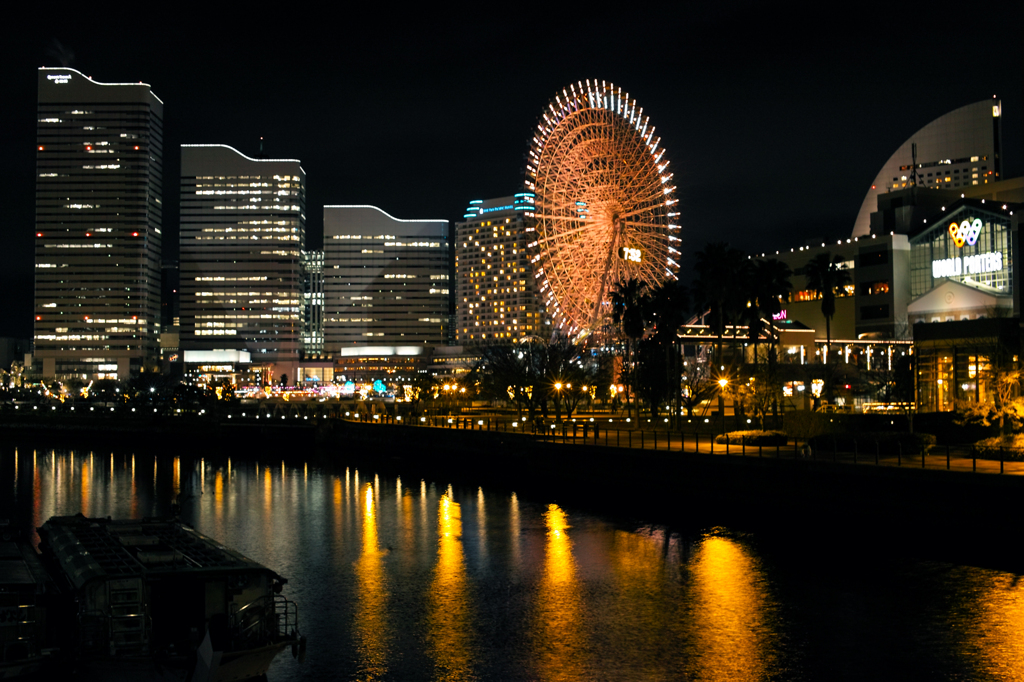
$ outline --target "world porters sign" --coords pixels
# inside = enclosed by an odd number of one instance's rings
[[[932,261],[933,278],[941,278],[972,274],[982,274],[1000,271],[1003,269],[1003,252],[992,252],[977,255],[936,260]]]

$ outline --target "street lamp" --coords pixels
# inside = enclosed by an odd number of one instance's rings
[[[722,376],[717,382],[720,388],[718,397],[719,411],[722,421],[722,427],[724,432],[726,423],[725,406],[725,397],[724,393],[729,381],[727,377]]]

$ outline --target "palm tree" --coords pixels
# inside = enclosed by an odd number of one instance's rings
[[[830,325],[836,311],[835,301],[837,289],[850,283],[851,279],[848,271],[842,268],[842,262],[838,256],[833,257],[830,252],[824,252],[812,258],[798,273],[806,276],[808,289],[813,290],[817,298],[821,299],[821,310],[826,322],[826,357],[830,350],[831,342],[831,334]]]
[[[663,349],[665,354],[665,364],[669,371],[670,404],[673,422],[679,411],[681,364],[678,350],[679,340],[677,333],[679,328],[685,321],[690,308],[688,288],[677,280],[671,280],[664,283],[652,293],[649,306],[651,319],[655,325],[654,338]]]
[[[612,290],[610,296],[612,306],[613,322],[620,327],[622,333],[626,338],[630,381],[627,381],[627,388],[635,379],[635,372],[632,366],[637,343],[646,331],[647,313],[649,299],[646,283],[636,278],[620,281]],[[629,395],[627,394],[627,414]]]
[[[776,259],[756,260],[749,272],[750,280],[747,288],[750,298],[747,303],[747,312],[749,337],[754,345],[754,356],[756,361],[759,338],[762,328],[762,319],[779,314],[782,308],[782,302],[792,288],[790,280],[792,272],[788,265]],[[770,344],[769,351],[769,359],[772,360],[772,348]]]
[[[714,242],[706,244],[703,250],[696,253],[695,269],[698,276],[694,284],[695,296],[702,306],[706,306],[710,312],[710,323],[716,334],[715,357],[715,367],[724,366],[722,349],[724,332],[727,320],[737,320],[741,315],[746,299],[743,285],[751,262],[737,249],[730,247],[726,242]],[[723,393],[719,390],[718,401],[718,410],[723,419],[725,414],[725,402]]]
[[[722,339],[726,322],[738,318],[746,299],[743,290],[744,274],[750,266],[749,260],[744,258],[742,252],[723,242],[715,242],[706,244],[703,250],[696,253],[695,270],[698,276],[694,284],[695,299],[710,310],[710,323],[716,333],[716,364],[722,364]]]

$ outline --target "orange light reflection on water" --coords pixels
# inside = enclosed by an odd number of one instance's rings
[[[969,669],[984,671],[993,679],[1024,680],[1024,640],[1020,637],[1024,629],[1024,583],[1018,575],[977,569],[956,568],[950,572],[947,583],[951,591],[949,613],[943,620],[944,628],[949,634],[948,646],[954,652],[957,660],[971,662]]]
[[[449,681],[470,679],[474,677],[472,667],[475,656],[471,635],[472,629],[469,588],[465,571],[465,562],[461,538],[462,528],[460,504],[454,502],[449,491],[439,498],[437,527],[438,537],[437,561],[429,595],[430,612],[427,623],[428,654],[434,661],[434,676],[436,680]]]
[[[91,505],[91,478],[90,473],[92,460],[92,456],[90,453],[89,462],[83,461],[81,466],[80,477],[80,507],[84,515],[88,516],[92,516]],[[74,473],[72,470],[72,477]]]
[[[549,504],[544,514],[545,525],[547,529],[543,570],[539,585],[533,622],[533,664],[540,680],[580,679],[587,666],[587,644],[582,622],[584,606],[576,574],[577,570],[571,540],[566,532],[571,527],[564,511],[556,504]]]
[[[384,553],[379,550],[376,511],[378,506],[373,485],[367,484],[364,491],[362,551],[354,566],[358,586],[354,628],[356,633],[358,661],[358,680],[383,680],[388,673],[387,654],[388,629],[386,608],[388,595],[383,562]]]
[[[219,534],[222,534],[224,509],[224,473],[219,469],[215,472],[214,483],[214,509],[215,525]]]
[[[691,661],[693,678],[702,679],[731,679],[754,680],[765,679],[774,669],[774,660],[778,645],[773,627],[775,606],[773,599],[766,589],[767,580],[757,560],[743,544],[731,538],[710,535],[702,541],[690,564],[690,598],[686,600],[690,607],[687,613],[690,633],[696,640]]]
[[[272,475],[270,467],[264,467],[263,503],[264,509],[264,520],[268,531],[272,504],[272,496],[273,488]]]

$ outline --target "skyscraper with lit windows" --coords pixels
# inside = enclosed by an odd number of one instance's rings
[[[449,250],[449,224],[447,220],[407,220],[394,218],[375,206],[324,206],[323,325],[325,351],[336,360],[335,373],[366,378],[379,378],[390,373],[407,377],[424,363],[430,348],[446,345],[450,293]]]
[[[65,379],[128,378],[131,373],[157,361],[159,333],[162,194],[162,101],[144,83],[110,84],[97,82],[70,68],[40,68],[38,74],[36,188],[34,356],[42,362],[43,377]]]
[[[549,336],[551,330],[544,314],[544,307],[537,293],[537,284],[526,248],[529,227],[525,215],[533,210],[533,194],[521,193],[513,196],[471,202],[464,215],[465,221],[456,225],[456,338],[459,345],[485,345],[514,342],[529,336]]]
[[[302,252],[305,246],[305,173],[298,160],[253,159],[226,145],[182,145],[181,160],[180,273],[180,338],[186,368],[219,375],[256,367],[267,381],[294,380],[302,344]]]

